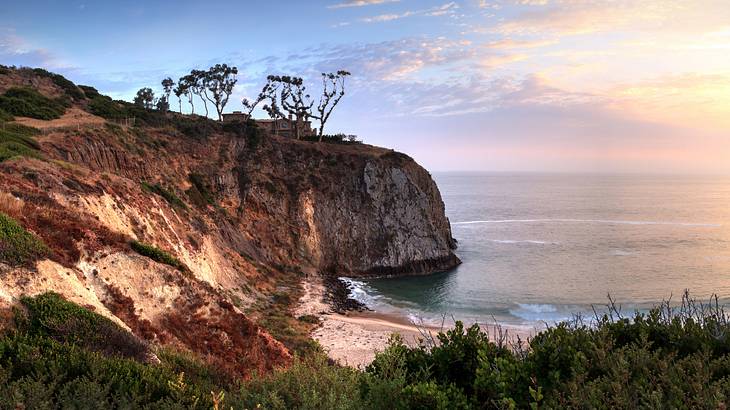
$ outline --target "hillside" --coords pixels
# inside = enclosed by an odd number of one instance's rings
[[[104,97],[90,87],[78,87],[62,77],[41,70],[4,68],[0,73],[0,160],[0,211],[4,214],[0,272],[0,302],[9,308],[22,297],[51,291],[107,317],[145,341],[188,349],[235,373],[245,375],[290,363],[292,350],[307,349],[306,333],[313,325],[293,320],[287,312],[298,296],[303,282],[337,275],[366,276],[426,274],[451,268],[459,263],[438,189],[428,173],[407,156],[393,151],[361,144],[321,144],[267,136],[245,124],[221,124],[205,118],[145,110]],[[28,242],[39,245],[27,251]]]

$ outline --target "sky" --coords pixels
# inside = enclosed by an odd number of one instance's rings
[[[160,81],[170,75],[174,80],[195,68],[205,68],[220,62],[239,67],[239,83],[225,111],[241,110],[241,98],[256,96],[269,73],[302,76],[314,96],[320,91],[319,73],[346,69],[354,74],[347,81],[346,94],[327,125],[327,132],[355,134],[368,143],[406,152],[431,171],[694,173],[730,173],[730,0],[341,0],[75,1],[3,0],[0,4],[0,64],[42,67],[62,74],[77,83],[92,85],[112,97],[130,100],[139,87],[160,88]]]

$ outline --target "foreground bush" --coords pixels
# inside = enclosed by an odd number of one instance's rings
[[[110,321],[88,310],[66,301],[56,294],[48,293],[32,298],[23,298],[16,319],[16,329],[5,334],[0,340],[0,408],[73,408],[82,409],[115,408],[211,408],[210,393],[196,386],[187,384],[182,373],[176,374],[171,366],[164,362],[158,365],[148,365],[135,360],[137,354],[120,354],[120,352],[133,352],[147,348],[133,336]]]
[[[410,348],[395,336],[389,345],[364,372],[331,364],[320,353],[296,361],[291,367],[236,383],[192,355],[160,350],[160,364],[142,364],[146,345],[107,320],[52,293],[23,299],[16,320],[16,329],[0,338],[0,408],[212,408],[216,402],[219,408],[314,409],[436,409],[549,408],[725,408],[730,388],[730,364],[727,317],[721,307],[696,304],[686,296],[681,306],[673,310],[666,305],[630,319],[618,316],[614,310],[590,326],[579,320],[560,324],[535,337],[529,349],[492,342],[477,325],[465,329],[461,323],[420,347]]]
[[[0,262],[5,263],[11,266],[30,266],[37,260],[50,256],[51,252],[49,248],[37,237],[23,228],[17,221],[4,213],[0,212]]]
[[[368,402],[397,403],[396,408],[529,408],[535,406],[550,408],[725,408],[730,392],[730,326],[721,306],[696,304],[686,294],[681,306],[674,308],[664,305],[645,314],[637,313],[631,318],[621,317],[614,309],[589,326],[580,320],[562,323],[539,334],[531,342],[529,348],[490,342],[476,324],[466,330],[459,322],[453,330],[438,335],[438,342],[430,347],[409,348],[399,339],[393,339],[390,346],[367,368],[363,393]]]

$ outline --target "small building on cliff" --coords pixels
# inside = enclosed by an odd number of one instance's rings
[[[289,118],[269,119],[253,119],[259,128],[260,128],[270,135],[276,135],[291,138],[296,138],[296,130],[297,122],[290,114]],[[235,111],[231,113],[223,113],[223,122],[240,122],[244,123],[248,121],[250,117],[249,115],[240,111]],[[312,128],[311,121],[299,121],[299,138],[316,135]]]

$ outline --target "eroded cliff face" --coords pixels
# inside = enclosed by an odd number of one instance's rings
[[[450,269],[459,263],[439,192],[429,174],[409,157],[389,150],[365,145],[320,144],[273,137],[261,138],[204,119],[195,120],[174,114],[156,114],[160,126],[119,127],[85,112],[83,117],[70,114],[52,122],[32,121],[35,127],[49,126],[34,139],[40,144],[39,158],[20,157],[0,163],[0,209],[44,241],[52,251],[48,258],[29,266],[0,265],[0,305],[10,305],[23,295],[32,295],[51,290],[109,317],[148,341],[183,347],[207,357],[231,371],[246,374],[288,364],[291,352],[257,324],[257,315],[274,301],[277,293],[295,292],[306,274],[369,276],[425,274]],[[135,253],[130,246],[132,240],[158,247],[180,260],[186,269],[176,269]],[[50,83],[38,89],[50,96],[61,93]],[[83,102],[73,108],[77,114],[85,109]]]
[[[242,196],[246,198],[245,207],[271,227],[270,234],[279,242],[288,242],[287,248],[297,251],[301,258],[325,273],[349,276],[384,276],[426,274],[450,269],[460,263],[452,251],[455,246],[438,189],[429,174],[409,157],[393,151],[365,145],[321,145],[281,139],[270,139],[254,153],[243,151],[239,160],[239,178],[249,184],[243,184]]]

